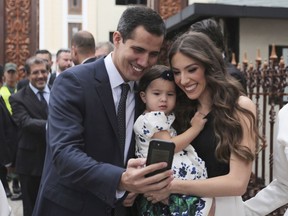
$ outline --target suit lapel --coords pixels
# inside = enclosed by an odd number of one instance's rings
[[[101,100],[109,120],[112,126],[113,130],[116,135],[117,138],[119,138],[118,134],[117,119],[115,109],[115,105],[113,99],[110,82],[109,83],[109,78],[107,72],[104,62],[104,59],[101,60],[97,61],[96,62],[95,76],[96,82],[96,88],[95,88],[98,95]]]
[[[32,90],[29,85],[27,85],[25,90],[26,92],[26,96],[24,101],[26,100],[29,107],[33,113],[38,113],[43,119],[47,119],[47,115],[46,111],[42,106],[42,105],[37,96]]]
[[[99,71],[100,72],[95,72],[96,86],[96,91],[98,95],[101,100],[107,114],[109,120],[113,128],[113,130],[118,140],[120,140],[119,139],[117,123],[117,118],[115,110],[115,106],[112,94],[110,82],[104,62],[104,58],[101,59],[103,60],[100,59],[95,62],[96,63],[96,67],[95,71]],[[131,142],[129,147],[127,159],[128,159],[135,156],[135,136],[133,132],[132,135]],[[135,115],[134,117],[136,121],[136,119],[141,113],[140,114],[139,102],[140,98],[136,90],[137,90],[137,86],[136,85],[134,89],[135,91]],[[125,164],[125,166],[127,162],[126,160]],[[120,141],[119,141],[119,145],[120,145]],[[123,158],[123,153],[122,156]]]

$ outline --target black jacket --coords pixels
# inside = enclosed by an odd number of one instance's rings
[[[18,136],[17,131],[17,127],[12,118],[8,110],[2,97],[0,95],[0,164],[4,166],[12,163],[12,167],[15,160],[17,147]]]

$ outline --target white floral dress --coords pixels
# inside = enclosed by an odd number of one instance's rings
[[[171,136],[177,136],[175,129],[171,126],[175,119],[175,116],[172,112],[170,115],[166,116],[164,112],[156,111],[154,112],[145,113],[139,116],[134,125],[134,129],[136,141],[136,156],[142,158],[146,158],[148,153],[149,142],[150,142],[154,134],[160,131],[165,130],[169,131]],[[200,158],[198,156],[193,147],[190,145],[183,150],[174,154],[173,162],[172,166],[174,173],[174,177],[179,179],[186,180],[205,179],[207,178],[207,174],[204,161]],[[201,199],[197,197],[198,203],[195,203],[195,197],[181,195],[177,195],[176,201],[174,196],[170,196],[174,199],[169,201],[177,202],[177,209],[170,204],[169,214],[171,215],[199,215],[203,216],[208,214],[207,210],[211,207],[212,199],[206,198]],[[167,209],[162,211],[162,209],[160,214],[159,209],[155,210],[148,204],[147,206],[147,200],[142,200],[140,201],[146,203],[140,205],[140,210],[142,213],[142,215],[163,215],[167,214]],[[193,205],[193,210],[190,210],[188,214],[187,213],[187,209],[192,207],[188,205]],[[182,211],[180,208],[179,210],[179,205],[183,205]],[[178,214],[180,210],[183,214]],[[192,202],[190,198],[194,198]],[[163,208],[163,204],[162,206],[159,208]],[[179,198],[181,200],[179,203]]]

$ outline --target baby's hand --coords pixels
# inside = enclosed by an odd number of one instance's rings
[[[192,118],[190,122],[191,125],[194,129],[199,131],[199,132],[203,129],[206,122],[207,122],[207,118],[206,120],[205,115],[197,111],[193,117]]]

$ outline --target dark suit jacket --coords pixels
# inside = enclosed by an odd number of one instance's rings
[[[244,74],[232,64],[230,62],[226,61],[225,60],[225,65],[228,73],[237,80],[241,84],[244,91],[246,94],[246,80]]]
[[[17,146],[17,127],[12,118],[8,110],[2,97],[0,95],[0,164],[4,166],[9,164],[13,165],[15,159]]]
[[[12,95],[9,99],[12,109],[12,116],[19,129],[19,139],[17,155],[16,160],[16,172],[22,174],[37,176],[41,176],[43,168],[45,154],[46,144],[45,136],[46,130],[47,114],[44,107],[35,94],[31,89],[29,85],[28,85],[16,93]]]
[[[56,72],[55,72],[51,73],[51,74],[50,78],[48,82],[48,86],[51,88],[52,87],[54,82],[56,78]]]
[[[18,91],[29,84],[29,79],[27,78],[25,78],[21,80],[17,83],[17,91]]]
[[[36,216],[46,216],[50,215],[73,216],[111,215],[112,208],[117,204],[115,200],[116,190],[118,186],[121,176],[125,169],[123,163],[123,154],[121,153],[119,141],[115,108],[108,76],[104,63],[103,58],[91,63],[74,66],[58,76],[54,83],[50,98],[48,127],[47,132],[47,149],[45,162],[41,184],[33,215]],[[134,137],[132,137],[128,158],[134,157],[135,147]]]

